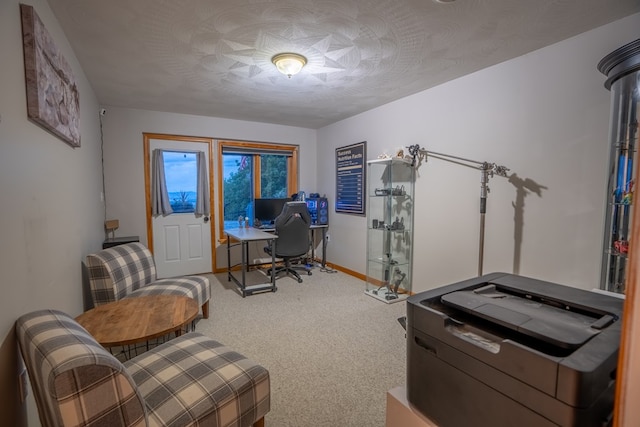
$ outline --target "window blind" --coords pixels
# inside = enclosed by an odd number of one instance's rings
[[[290,157],[293,155],[293,150],[274,149],[258,147],[249,147],[227,146],[222,146],[222,154],[239,155],[278,155]]]

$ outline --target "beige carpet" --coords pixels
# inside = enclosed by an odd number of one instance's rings
[[[388,305],[364,294],[365,283],[342,272],[328,273],[315,268],[311,276],[304,275],[302,284],[291,278],[277,280],[278,291],[253,295],[242,298],[233,284],[227,281],[226,274],[211,276],[212,295],[210,319],[198,321],[196,331],[203,333],[233,348],[266,367],[271,374],[271,410],[265,419],[267,427],[309,427],[313,426],[342,427],[380,427],[385,425],[386,391],[394,387],[405,384],[406,368],[405,332],[396,319],[406,314],[405,301]]]

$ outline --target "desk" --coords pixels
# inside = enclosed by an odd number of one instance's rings
[[[249,242],[260,241],[267,241],[269,245],[272,249],[273,241],[278,238],[276,234],[250,227],[248,228],[237,228],[225,229],[224,232],[227,236],[228,280],[234,282],[240,289],[243,297],[258,292],[270,290],[274,292],[278,289],[275,284],[276,273],[275,275],[275,251],[271,250],[272,256],[272,261],[271,282],[247,286],[246,283],[246,272],[249,268],[248,253],[248,246]],[[240,281],[233,276],[231,262],[231,247],[238,245],[240,243],[242,256],[241,268],[242,280]],[[231,243],[231,238],[240,242],[233,245]]]
[[[169,295],[148,295],[144,296],[127,298],[98,306],[78,316],[75,320],[86,329],[103,347],[112,347],[129,345],[147,341],[174,332],[180,336],[183,327],[195,319],[199,311],[198,301],[185,296]]]
[[[108,238],[104,241],[102,246],[103,248],[104,249],[123,244],[134,242],[139,242],[139,236],[127,236],[125,237],[118,237]]]

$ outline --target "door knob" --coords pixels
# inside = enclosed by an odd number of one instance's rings
[[[205,223],[209,221],[209,216],[204,216],[204,221]]]

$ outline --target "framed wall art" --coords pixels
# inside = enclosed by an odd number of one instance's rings
[[[21,14],[28,118],[67,143],[73,147],[80,147],[79,112],[79,92],[71,68],[56,45],[32,6],[20,4]]]
[[[365,169],[366,157],[366,140],[359,143],[342,147],[336,149],[336,196],[335,211],[338,213],[343,213],[359,215],[365,215],[365,202],[364,191],[366,180],[366,173]]]

